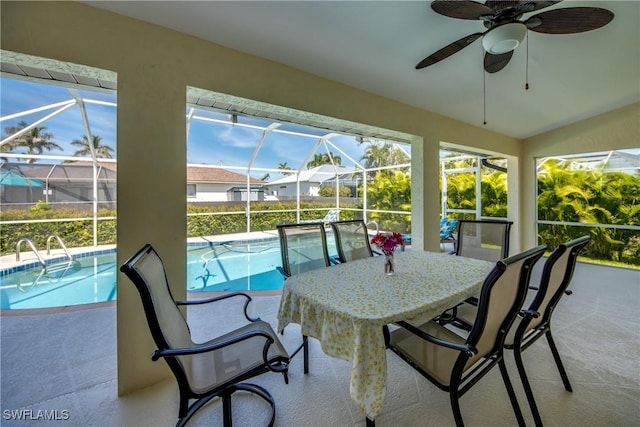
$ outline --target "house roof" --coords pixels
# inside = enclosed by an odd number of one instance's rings
[[[32,178],[54,182],[92,182],[92,165],[88,162],[78,162],[70,164],[40,164],[36,163],[32,164],[6,163],[0,165],[0,168],[4,170],[11,170],[28,178]],[[100,180],[113,181],[115,182],[116,178],[115,164],[107,163],[99,163],[98,177]]]
[[[210,183],[211,182],[237,184],[246,184],[247,180],[246,175],[241,174],[217,167],[203,166],[187,166],[187,182],[193,183],[204,182]],[[264,184],[264,181],[251,177],[249,182],[252,184]]]
[[[356,171],[355,167],[337,166],[337,172],[336,167],[327,164],[309,169],[300,172],[300,182],[312,182],[319,183],[335,178],[336,172],[340,175],[350,174]],[[290,174],[278,179],[267,183],[267,185],[276,185],[290,183],[294,183],[298,181],[296,174]]]
[[[26,177],[59,182],[63,181],[72,182],[90,182],[92,174],[92,164],[84,160],[72,163],[62,164],[32,164],[4,163],[0,165],[1,170],[14,170]],[[247,180],[245,175],[219,168],[220,167],[202,166],[187,166],[187,183],[211,183],[240,184],[245,185]],[[99,179],[116,181],[117,173],[117,164],[109,162],[98,162],[99,170]],[[250,184],[264,184],[264,181],[251,177]]]

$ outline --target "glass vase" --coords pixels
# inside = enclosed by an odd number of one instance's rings
[[[385,253],[384,258],[384,273],[387,275],[391,275],[395,274],[395,263],[393,251],[389,253]]]

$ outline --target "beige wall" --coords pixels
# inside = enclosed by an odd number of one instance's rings
[[[522,158],[520,141],[365,92],[272,62],[241,53],[188,36],[78,3],[68,2],[21,2],[1,1],[1,49],[116,71],[118,78],[118,264],[145,243],[153,243],[164,259],[174,295],[179,298],[185,295],[186,188],[185,95],[187,85],[415,135],[412,140],[413,164],[413,223],[414,243],[430,250],[439,250],[437,229],[439,211],[438,180],[438,146],[440,141],[479,148],[508,156],[515,161]],[[168,374],[165,365],[149,361],[152,344],[133,288],[124,277],[118,277],[118,387],[122,394],[155,382]],[[525,199],[533,194],[530,186],[521,185],[522,191],[510,192],[509,217],[518,223],[521,207],[530,208]],[[509,183],[516,182],[521,173],[510,169]],[[529,150],[524,162],[533,155],[539,152]],[[572,130],[562,138],[572,138]],[[526,141],[529,148],[537,140]],[[532,170],[524,167],[525,175]]]

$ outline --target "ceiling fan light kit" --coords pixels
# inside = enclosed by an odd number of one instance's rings
[[[522,23],[518,22],[516,23],[510,23],[498,26],[493,28],[483,36],[482,43],[484,50],[489,53],[494,55],[503,54],[515,50],[523,41],[527,33],[527,27]]]

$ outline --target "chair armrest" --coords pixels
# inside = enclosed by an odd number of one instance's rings
[[[519,313],[520,316],[524,318],[524,317],[528,316],[532,318],[537,318],[541,315],[540,314],[538,311],[532,310],[527,310],[521,310]]]
[[[433,343],[437,345],[443,346],[449,348],[465,353],[470,356],[474,354],[478,353],[477,348],[467,344],[461,344],[448,341],[435,337],[404,321],[397,322],[397,324],[417,336],[425,340]]]
[[[270,346],[276,341],[270,334],[259,330],[254,330],[232,338],[211,344],[201,344],[186,348],[159,349],[152,352],[152,360],[156,361],[161,357],[172,357],[205,353],[220,349],[254,337],[265,337],[265,343],[263,349],[263,360],[268,369],[275,372],[285,373],[285,381],[289,382],[286,375],[288,360],[278,360],[273,366],[268,360],[268,354]]]
[[[248,306],[252,299],[248,294],[241,292],[232,292],[220,296],[203,299],[193,300],[186,300],[176,301],[176,305],[197,305],[206,304],[223,300],[234,297],[245,297],[246,301],[244,305],[244,314],[247,320],[253,322],[261,319],[255,318],[249,316],[247,310]]]

